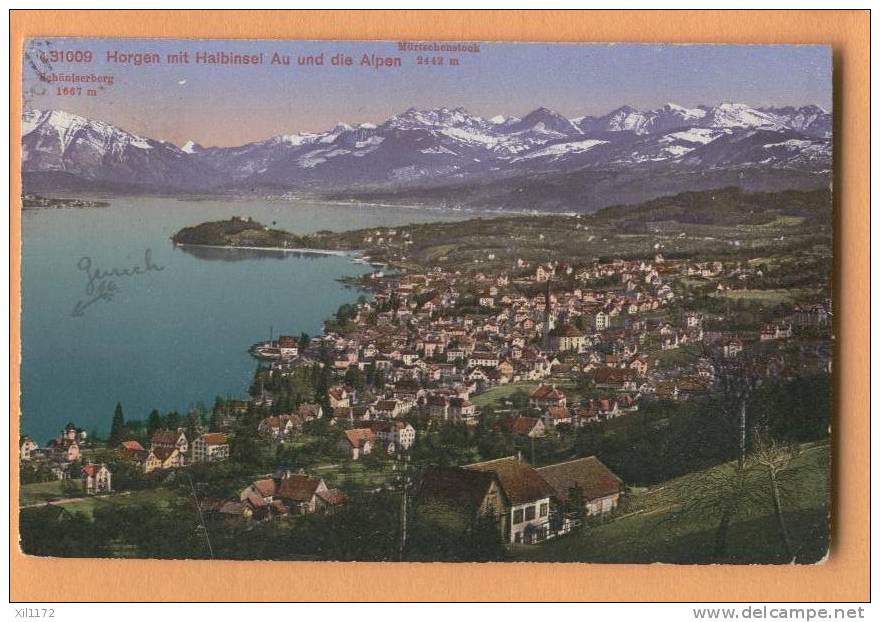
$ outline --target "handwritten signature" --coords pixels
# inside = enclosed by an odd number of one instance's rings
[[[91,257],[85,256],[78,261],[77,268],[87,274],[87,282],[85,289],[86,299],[79,300],[73,308],[72,316],[76,317],[83,316],[85,309],[100,300],[108,301],[112,300],[113,296],[120,291],[114,279],[142,275],[154,271],[158,272],[164,270],[166,266],[159,266],[152,261],[152,249],[146,249],[144,253],[144,260],[142,265],[136,265],[130,268],[114,268],[110,270],[102,270],[93,266],[93,261]]]

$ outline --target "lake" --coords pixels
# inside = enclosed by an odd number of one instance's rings
[[[340,205],[297,200],[245,199],[181,199],[162,197],[111,197],[106,208],[26,210],[22,213],[21,430],[42,445],[69,421],[89,431],[108,432],[115,404],[121,401],[126,419],[143,419],[153,409],[183,412],[200,402],[210,407],[217,395],[244,397],[257,363],[246,351],[251,344],[277,334],[319,334],[323,323],[341,304],[353,302],[362,293],[337,282],[337,278],[365,273],[372,268],[342,256],[245,251],[230,249],[183,249],[173,246],[169,236],[184,226],[240,215],[299,234],[468,218],[460,212],[392,207]],[[84,256],[94,268],[105,271],[143,266],[147,249],[156,268],[143,274],[113,278],[118,289],[110,299],[89,303]],[[82,314],[72,314],[79,302]]]

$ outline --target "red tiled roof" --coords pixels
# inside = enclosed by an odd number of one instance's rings
[[[279,336],[278,343],[278,347],[285,348],[293,348],[298,346],[298,341],[295,337],[283,335]]]
[[[361,428],[357,429],[346,430],[344,433],[345,437],[353,448],[360,448],[364,443],[368,441],[372,442],[374,439],[372,430],[368,428]]]
[[[553,385],[541,384],[534,390],[530,396],[532,399],[539,400],[560,400],[565,397],[563,392],[554,386]]]
[[[227,443],[227,436],[222,433],[205,433],[207,434],[202,434],[200,438],[204,444],[209,445],[221,445]]]
[[[558,406],[552,406],[547,409],[547,415],[552,419],[567,419],[571,416],[569,411],[567,408]]]
[[[335,506],[342,505],[347,502],[347,497],[339,488],[334,488],[321,491],[316,493],[326,504]]]
[[[280,481],[276,495],[281,498],[292,500],[298,502],[307,502],[311,500],[322,481],[321,479],[299,474],[293,474]]]
[[[538,423],[539,419],[534,417],[519,416],[514,420],[512,428],[515,433],[526,435],[532,431]]]
[[[269,497],[275,494],[275,481],[270,478],[268,479],[258,480],[253,482],[253,487],[262,497]]]
[[[121,448],[129,451],[136,452],[140,452],[145,451],[139,442],[135,440],[130,440],[121,442]]]

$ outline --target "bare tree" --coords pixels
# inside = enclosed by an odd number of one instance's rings
[[[723,561],[727,556],[728,537],[731,525],[737,515],[746,511],[762,498],[755,483],[755,473],[746,466],[736,463],[722,465],[694,474],[680,490],[678,507],[663,521],[678,524],[689,524],[695,521],[703,521],[716,524],[713,542],[712,558],[717,561]]]
[[[748,405],[755,383],[746,372],[741,362],[725,360],[720,353],[704,346],[698,356],[710,362],[716,375],[714,389],[715,403],[719,416],[714,422],[724,443],[729,444],[732,454],[735,447],[736,463],[718,466],[693,475],[682,489],[678,508],[670,514],[668,520],[675,523],[685,520],[704,520],[716,523],[713,545],[713,560],[724,560],[727,556],[728,537],[731,525],[737,515],[758,501],[759,494],[747,461],[747,441],[750,422],[748,416]]]
[[[795,561],[796,553],[793,549],[791,540],[783,512],[780,480],[780,476],[790,468],[793,460],[799,453],[799,446],[795,443],[782,443],[773,438],[764,430],[757,430],[754,435],[752,452],[748,461],[765,473],[769,480],[769,484],[774,510],[774,514],[787,557],[791,562]]]

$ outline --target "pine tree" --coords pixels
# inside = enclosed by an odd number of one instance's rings
[[[125,421],[121,403],[118,402],[115,408],[112,420],[109,442],[112,448],[114,447],[124,440],[126,433]]]
[[[151,437],[154,433],[162,428],[162,418],[158,410],[153,409],[149,415],[147,421],[147,434]]]

